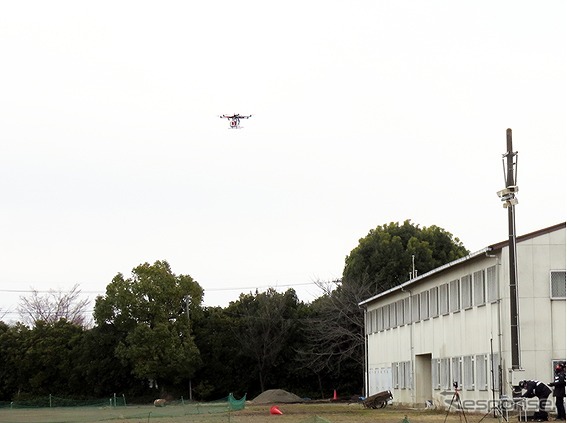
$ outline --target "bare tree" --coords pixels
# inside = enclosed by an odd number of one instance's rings
[[[0,309],[0,321],[4,321],[4,320],[6,317],[8,313],[8,310],[6,310]]]
[[[89,323],[86,317],[86,312],[90,302],[89,298],[81,299],[80,296],[79,284],[75,284],[72,289],[68,292],[49,290],[44,296],[38,291],[32,288],[30,296],[20,296],[20,302],[18,306],[18,311],[23,323],[33,326],[38,321],[42,321],[50,323],[63,319],[80,326],[85,326]]]
[[[371,296],[370,289],[367,284],[345,284],[338,280],[329,282],[316,281],[317,286],[324,292],[314,309],[314,315],[309,318],[305,328],[308,341],[307,348],[299,352],[303,366],[317,374],[330,370],[340,373],[342,364],[347,362],[356,363],[357,367],[363,368],[364,356],[364,314],[357,304]]]

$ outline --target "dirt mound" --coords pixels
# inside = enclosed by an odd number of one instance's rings
[[[256,397],[252,400],[253,404],[260,404],[283,403],[298,403],[303,401],[300,397],[292,393],[279,389],[273,389],[271,390],[267,390],[262,393]]]

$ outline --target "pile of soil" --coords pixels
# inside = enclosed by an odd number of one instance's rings
[[[253,399],[252,402],[254,405],[261,404],[284,403],[299,403],[304,401],[300,397],[294,394],[281,389],[273,389],[271,390],[267,390],[262,393]]]

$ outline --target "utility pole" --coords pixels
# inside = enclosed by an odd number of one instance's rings
[[[517,152],[514,152],[512,146],[512,130],[508,128],[506,132],[507,144],[507,151],[502,157],[504,170],[505,188],[497,193],[503,203],[503,207],[508,209],[508,231],[509,235],[508,239],[509,253],[510,307],[511,329],[511,348],[512,370],[520,369],[519,325],[517,282],[517,263],[515,213],[515,206],[519,203],[515,195],[518,191],[517,180]]]
[[[186,295],[185,298],[185,304],[187,317],[188,325],[188,336],[189,336],[191,324],[189,307],[191,303],[191,299],[190,295]],[[192,395],[192,379],[189,379],[189,400],[191,401],[193,400]]]

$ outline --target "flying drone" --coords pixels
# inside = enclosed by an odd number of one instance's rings
[[[227,118],[230,122],[230,129],[240,129],[240,119],[247,119],[251,117],[253,115],[246,115],[235,114],[231,115],[222,115],[218,117],[223,118]]]

